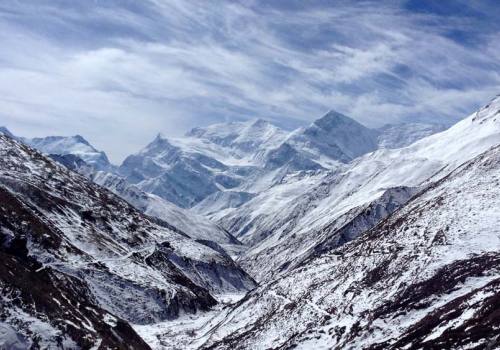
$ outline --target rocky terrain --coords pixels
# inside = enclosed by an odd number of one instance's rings
[[[146,216],[117,196],[23,144],[0,134],[0,192],[2,197],[0,217],[1,251],[4,263],[1,282],[2,300],[2,322],[33,347],[36,342],[55,345],[60,342],[75,343],[85,348],[94,345],[119,342],[120,337],[108,324],[114,324],[123,332],[139,347],[145,344],[131,332],[127,322],[146,323],[175,318],[181,313],[192,313],[208,309],[217,303],[217,294],[244,292],[254,287],[255,283],[215,242],[195,239],[166,222]],[[89,310],[82,313],[79,306],[88,304]],[[72,311],[72,315],[62,319],[60,315]],[[29,287],[31,281],[37,281],[34,288]]]
[[[93,348],[188,349],[493,349],[500,346],[500,299],[500,97],[448,129],[432,124],[397,124],[371,129],[333,110],[306,127],[287,132],[261,119],[195,128],[179,139],[161,136],[117,166],[81,136],[28,139],[14,135],[5,128],[0,128],[0,254],[4,263],[0,270],[0,346],[14,349],[59,347],[89,349]]]
[[[250,293],[233,308],[228,309],[219,316],[213,328],[207,328],[205,348],[222,349],[277,348],[318,349],[383,349],[456,348],[491,349],[499,345],[500,316],[498,307],[500,286],[500,237],[498,208],[500,204],[500,147],[496,146],[467,162],[442,179],[425,187],[405,205],[357,239],[338,248],[327,250],[303,262],[280,278],[265,284]]]

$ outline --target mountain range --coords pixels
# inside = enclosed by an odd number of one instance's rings
[[[175,349],[435,349],[450,348],[492,349],[499,345],[500,257],[500,96],[450,128],[431,124],[396,124],[373,129],[333,110],[308,126],[289,132],[261,119],[195,128],[179,138],[157,137],[143,149],[116,165],[81,136],[22,138],[0,127],[0,254],[5,262],[0,271],[0,344],[22,349],[32,347],[94,348]]]

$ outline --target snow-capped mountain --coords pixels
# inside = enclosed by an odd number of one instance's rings
[[[97,150],[85,139],[79,135],[65,137],[63,136],[53,136],[38,138],[22,138],[23,142],[33,147],[46,154],[63,155],[73,155],[78,157],[96,170],[108,171],[112,171],[113,166],[110,163],[105,153]]]
[[[99,151],[80,135],[70,136],[52,136],[36,138],[30,138],[17,136],[12,133],[5,127],[0,127],[0,134],[3,134],[28,145],[51,157],[72,170],[77,170],[82,173],[86,174],[90,174],[96,171],[103,171],[114,172],[115,166],[110,163],[107,156],[104,151]]]
[[[362,155],[377,149],[377,131],[367,128],[354,120],[346,116],[334,111],[330,111],[321,118],[317,120],[308,127],[304,129],[300,129],[293,133],[287,141],[290,144],[296,149],[304,153],[310,154],[311,158],[321,162],[321,158],[328,160],[335,160],[343,162],[347,162]]]
[[[500,124],[497,113],[500,108],[500,97],[484,108],[445,131],[425,138],[407,147],[399,149],[381,149],[361,157],[351,163],[342,165],[333,171],[319,173],[313,176],[292,176],[282,183],[262,192],[240,207],[230,210],[226,210],[212,217],[239,239],[252,247],[241,258],[240,263],[258,280],[269,274],[273,275],[283,265],[298,257],[287,248],[294,244],[297,254],[312,250],[319,241],[318,233],[337,221],[341,222],[357,211],[379,199],[387,190],[400,187],[417,188],[445,176],[459,165],[500,142]]]
[[[0,271],[0,347],[10,343],[19,348],[61,346],[79,348],[120,347],[126,343],[131,349],[242,349],[295,348],[308,349],[493,348],[500,343],[496,308],[500,287],[500,214],[500,96],[483,108],[445,131],[441,126],[406,124],[370,129],[341,114],[332,111],[309,126],[289,133],[261,120],[216,125],[194,129],[181,138],[158,137],[143,150],[127,158],[119,168],[99,161],[99,152],[81,137],[34,139],[15,138],[8,130],[0,130],[0,251],[3,264]],[[225,304],[249,292],[243,299],[232,305]],[[25,144],[38,147],[45,156]]]
[[[225,310],[197,333],[204,349],[292,348],[297,349],[454,349],[464,348],[479,349],[493,349],[500,345],[498,307],[500,284],[500,213],[500,146],[496,146],[477,156],[439,180],[426,186],[402,208],[354,241],[310,259],[281,277],[259,287],[232,308]]]
[[[247,179],[254,177],[259,171],[260,165],[264,162],[263,158],[269,149],[276,147],[285,138],[286,133],[269,123],[262,120],[254,120],[247,122],[238,122],[227,124],[219,124],[204,128],[196,128],[187,133],[185,138],[173,138],[169,139],[159,134],[155,140],[139,153],[129,156],[118,169],[118,173],[144,191],[157,195],[184,208],[191,207],[216,192],[232,190],[239,188],[247,187]]]
[[[168,223],[146,216],[117,196],[23,144],[0,134],[0,228],[2,264],[0,282],[2,324],[33,346],[55,347],[59,344],[89,348],[103,343],[120,347],[127,341],[132,348],[143,349],[148,347],[131,329],[127,322],[144,323],[175,318],[180,314],[206,310],[216,303],[219,294],[240,292],[253,288],[256,283],[213,243],[196,240]]]
[[[289,175],[300,171],[313,173],[325,169],[334,169],[364,154],[376,150],[380,145],[393,148],[405,142],[395,136],[396,130],[404,130],[406,134],[405,141],[419,138],[438,130],[427,127],[418,128],[418,123],[406,129],[402,126],[387,128],[383,131],[367,128],[354,120],[337,112],[331,111],[308,127],[287,132],[263,120],[255,120],[214,125],[204,128],[196,128],[187,133],[184,138],[168,138],[160,135],[141,151],[128,157],[118,169],[119,174],[142,190],[156,195],[184,208],[196,207],[195,212],[212,215],[216,209],[233,208],[240,205],[257,194],[281,182]]]

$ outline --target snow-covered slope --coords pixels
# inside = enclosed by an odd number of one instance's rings
[[[145,216],[126,202],[108,191],[60,165],[31,148],[4,135],[0,135],[0,193],[2,197],[0,215],[1,251],[13,264],[4,266],[1,291],[3,320],[12,328],[32,341],[38,337],[52,344],[54,332],[64,333],[69,340],[79,343],[86,342],[91,346],[98,344],[99,338],[104,339],[103,311],[130,322],[145,323],[176,317],[181,313],[207,309],[216,303],[214,297],[221,293],[232,293],[245,291],[254,287],[252,279],[225,254],[212,244],[194,240],[168,223]],[[71,311],[78,323],[68,316],[67,326],[59,319],[67,307],[65,301],[53,301],[35,288],[43,286],[44,279],[47,285],[65,295],[73,288],[72,294],[80,290],[85,296],[70,296]],[[77,310],[79,300],[85,305],[98,307],[99,321],[89,318]],[[40,272],[40,284],[29,290],[26,285]],[[38,302],[56,309],[53,313],[39,308]],[[27,271],[25,276],[11,277],[17,270]],[[41,328],[48,329],[47,322],[55,331],[47,335]],[[16,294],[22,295],[20,302],[12,301]],[[122,331],[126,332],[128,326],[122,326]],[[58,287],[62,282],[65,288]]]
[[[260,277],[274,270],[276,265],[271,262],[280,258],[276,251],[276,247],[289,240],[306,243],[305,235],[313,235],[356,208],[360,208],[380,198],[384,192],[391,188],[423,186],[430,179],[435,180],[443,177],[459,165],[491,147],[500,143],[500,97],[487,106],[445,131],[425,138],[405,148],[397,149],[382,149],[361,157],[350,163],[339,167],[334,171],[324,172],[311,176],[294,176],[258,195],[240,207],[224,212],[218,218],[220,224],[242,241],[253,246],[242,259],[242,263],[255,277]],[[303,249],[311,248],[310,241]]]
[[[380,148],[400,148],[405,147],[423,138],[442,131],[446,129],[445,125],[438,124],[412,123],[406,123],[402,124],[388,124],[376,130],[380,133],[377,139],[379,149]]]
[[[416,188],[398,187],[386,190],[383,195],[372,202],[354,208],[334,219],[326,225],[319,228],[312,228],[310,232],[305,232],[301,234],[296,234],[292,230],[290,234],[285,233],[278,237],[272,234],[268,238],[252,246],[240,257],[239,262],[242,267],[253,274],[255,278],[261,281],[269,280],[276,276],[293,268],[304,261],[325,251],[342,245],[356,238],[364,232],[375,226],[389,215],[407,202],[417,192]]]
[[[92,180],[96,183],[112,191],[146,214],[160,219],[167,222],[182,231],[188,233],[193,238],[200,240],[210,240],[224,246],[242,245],[239,241],[228,232],[212,222],[203,216],[194,213],[181,208],[155,195],[144,192],[135,186],[129,184],[122,178],[114,174],[103,172],[98,172],[92,175]]]
[[[228,309],[198,331],[199,339],[203,339],[205,349],[385,349],[492,349],[500,346],[498,305],[500,300],[500,177],[500,146],[496,146],[464,164],[435,183],[431,183],[405,205],[377,226],[353,241],[308,260],[279,278],[260,286],[232,308]],[[500,116],[494,113],[480,114],[461,123],[457,129],[472,128],[469,135],[479,131],[475,123],[491,128],[494,120]],[[430,140],[426,140],[417,147],[428,156]],[[459,159],[457,155],[446,155],[451,162]],[[477,147],[468,154],[476,153],[482,147]]]
[[[298,130],[291,135],[287,141],[296,149],[304,153],[310,154],[312,158],[321,161],[321,159],[347,162],[357,157],[377,149],[377,132],[364,126],[352,119],[335,111],[331,111],[306,128]]]
[[[80,135],[74,136],[51,136],[39,138],[34,138],[30,139],[26,138],[21,139],[27,144],[46,154],[63,155],[61,156],[70,154],[78,157],[94,168],[95,170],[112,171],[113,166],[110,163],[105,153],[97,150],[86,140]]]
[[[192,207],[190,211],[204,215],[210,218],[214,215],[220,215],[224,210],[232,208],[236,208],[242,205],[248,201],[256,195],[252,193],[240,191],[221,191],[213,194],[207,197],[193,207]]]
[[[258,119],[245,122],[238,122],[218,124],[212,125],[205,128],[195,128],[185,135],[189,138],[195,138],[208,141],[221,146],[228,150],[227,152],[238,158],[245,159],[246,157],[248,163],[253,163],[258,162],[259,158],[267,150],[277,148],[285,139],[288,133],[262,119]],[[224,162],[228,156],[226,156],[218,161]],[[202,153],[205,150],[201,149]]]
[[[238,206],[255,195],[283,181],[288,175],[298,172],[314,172],[324,169],[334,169],[359,156],[378,148],[380,131],[367,128],[350,118],[332,111],[305,128],[301,128],[290,133],[280,129],[264,120],[218,124],[203,128],[196,128],[187,133],[184,138],[167,138],[161,135],[139,152],[128,157],[119,168],[118,173],[140,189],[158,196],[184,208],[196,207],[196,212],[212,216],[216,211]],[[415,125],[406,129],[406,140],[415,139],[427,134]],[[397,132],[390,128],[383,140],[384,145],[394,145],[403,142],[393,135]],[[220,194],[229,191],[228,195]]]

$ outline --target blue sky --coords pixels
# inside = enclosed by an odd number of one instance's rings
[[[403,121],[424,121],[450,124],[465,116],[500,92],[500,1],[320,1],[278,0],[274,1],[142,0],[86,0],[1,0],[0,8],[0,125],[5,125],[18,135],[31,136],[82,134],[99,148],[105,150],[115,162],[145,145],[159,132],[173,136],[181,135],[191,127],[229,120],[240,120],[261,117],[289,127],[313,121],[332,108],[340,111],[371,127]]]

